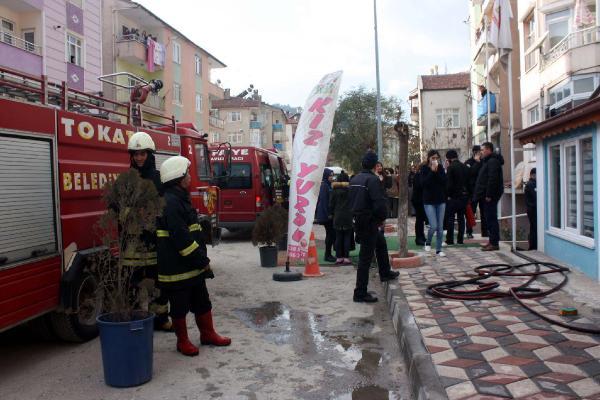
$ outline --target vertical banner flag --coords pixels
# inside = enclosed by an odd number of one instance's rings
[[[491,28],[491,35],[490,40],[491,44],[499,50],[504,50],[504,53],[499,51],[499,56],[505,55],[512,50],[512,41],[510,19],[513,18],[512,9],[509,0],[494,0]]]
[[[290,189],[288,231],[288,255],[290,259],[303,260],[307,254],[308,243],[312,228],[321,180],[329,148],[332,126],[337,103],[342,71],[338,71],[324,76],[311,92],[308,98],[300,118],[293,143],[292,170]]]

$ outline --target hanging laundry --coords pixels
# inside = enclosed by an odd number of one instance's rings
[[[154,63],[155,65],[164,66],[165,60],[165,49],[163,45],[161,43],[155,42],[154,55]]]
[[[156,43],[152,39],[148,38],[147,41],[147,61],[146,59],[147,64],[147,68],[148,72],[154,72],[155,49]]]

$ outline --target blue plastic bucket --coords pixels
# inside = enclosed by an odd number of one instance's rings
[[[97,319],[100,335],[105,384],[116,387],[130,387],[140,385],[152,379],[153,359],[153,324],[154,314],[140,311],[136,315],[136,320],[125,322],[113,322],[113,314],[109,313],[100,315]]]

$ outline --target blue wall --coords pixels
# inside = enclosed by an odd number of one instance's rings
[[[600,216],[597,212],[598,208],[598,196],[599,174],[597,161],[594,161],[594,201],[595,221],[594,225],[595,239],[595,248],[593,249],[579,245],[574,242],[560,238],[547,232],[544,235],[544,252],[548,255],[554,258],[577,268],[590,277],[598,280],[598,255],[600,244]],[[546,190],[544,203],[545,207],[545,232],[550,227],[549,194],[549,171],[550,161],[548,158],[548,149],[552,145],[565,140],[574,139],[581,136],[592,134],[593,146],[593,159],[598,160],[597,144],[599,139],[598,134],[598,126],[595,124],[570,131],[564,134],[558,135],[548,140],[544,140],[543,144],[544,152],[544,166],[545,186]]]

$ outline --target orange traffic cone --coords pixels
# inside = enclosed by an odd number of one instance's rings
[[[310,239],[309,243],[307,259],[306,258],[305,270],[302,276],[309,277],[319,277],[325,275],[320,272],[320,266],[319,266],[317,250],[315,240],[315,236],[313,231],[311,231]]]

